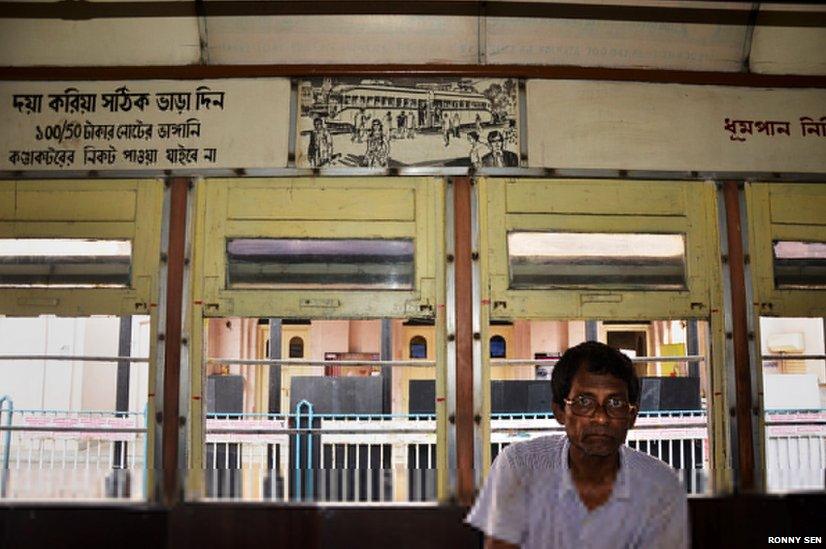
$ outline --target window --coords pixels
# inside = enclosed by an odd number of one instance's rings
[[[826,289],[826,242],[782,241],[773,241],[774,280],[776,289]]]
[[[697,495],[709,491],[709,474],[713,466],[709,436],[709,404],[708,323],[700,320],[651,320],[652,332],[658,335],[646,353],[637,353],[637,339],[611,338],[616,334],[633,334],[605,329],[618,327],[599,320],[557,320],[533,319],[513,319],[513,332],[508,338],[513,344],[509,355],[505,357],[505,338],[498,334],[490,337],[490,460],[507,445],[530,438],[563,433],[565,428],[553,421],[551,376],[559,357],[569,348],[591,338],[588,334],[592,331],[598,340],[618,348],[631,358],[640,378],[641,390],[639,397],[640,412],[634,428],[629,430],[626,445],[654,456],[677,470],[687,492]]]
[[[505,338],[499,335],[495,335],[490,338],[490,358],[506,358],[507,351],[506,348],[506,342]]]
[[[304,358],[304,342],[302,338],[295,336],[290,339],[289,344],[289,358]]]
[[[62,238],[50,239],[26,238],[22,239],[0,239],[0,287],[11,288],[121,288],[130,286],[132,243],[128,240],[99,240]]]
[[[427,359],[427,341],[424,337],[420,336],[415,336],[410,340],[409,347],[409,358],[414,359]]]
[[[426,347],[429,326],[404,326],[404,318],[352,319],[314,319],[297,326],[294,319],[280,324],[281,344],[274,349],[278,355],[260,356],[264,346],[249,335],[265,338],[268,332],[254,330],[262,319],[249,317],[209,318],[204,326],[208,334],[203,370],[205,390],[203,459],[204,497],[216,499],[291,502],[403,502],[435,500],[437,495],[436,376],[435,360],[409,360],[403,345]],[[402,343],[393,360],[380,360],[383,340]],[[305,336],[295,336],[297,328],[304,330]],[[302,353],[293,352],[307,344]]]
[[[686,288],[685,261],[685,236],[680,234],[537,232],[510,232],[507,237],[511,289],[532,289],[562,287],[600,287],[604,288],[673,290]]]
[[[229,288],[270,288],[285,289],[306,288],[371,289],[413,289],[414,265],[414,239],[289,239],[267,238],[237,238],[227,240],[228,284]]]
[[[149,387],[150,321],[149,316],[92,316],[76,317],[36,315],[25,317],[0,316],[0,424],[13,426],[16,430],[0,433],[0,483],[3,500],[97,500],[110,499],[139,501],[146,498],[149,470],[147,439],[147,412]]]
[[[826,385],[826,320],[818,317],[760,317],[760,330],[765,418],[766,491],[777,493],[805,490],[824,490],[824,470],[826,463],[826,397],[823,390]]]

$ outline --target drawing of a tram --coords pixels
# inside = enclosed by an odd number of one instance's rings
[[[412,87],[396,85],[388,81],[364,80],[358,84],[340,84],[331,88],[326,108],[327,122],[335,126],[353,128],[358,125],[359,116],[369,115],[369,119],[379,119],[383,121],[389,117],[395,127],[398,116],[403,112],[406,118],[412,115],[413,121],[412,126],[419,131],[441,127],[446,124],[455,124],[457,115],[459,125],[466,126],[491,123],[494,119],[490,100],[482,94],[468,89],[445,89],[439,86],[429,87]]]

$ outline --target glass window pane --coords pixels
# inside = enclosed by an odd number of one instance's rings
[[[774,241],[773,247],[775,287],[790,289],[799,288],[804,289],[826,289],[826,242],[780,241]]]
[[[508,249],[510,270],[510,288],[515,289],[527,289],[565,287],[587,287],[672,290],[685,288],[685,237],[681,234],[582,233],[553,232],[510,232],[508,236]]]
[[[414,285],[414,243],[412,239],[289,239],[238,238],[227,240],[228,288],[268,288],[289,289],[293,288],[388,289],[412,289]]]
[[[131,242],[126,240],[58,239],[28,239],[0,239],[0,287],[14,288],[53,287],[76,288],[91,287],[126,287],[130,286]]]

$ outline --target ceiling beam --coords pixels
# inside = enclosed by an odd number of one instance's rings
[[[87,0],[62,0],[57,2],[30,2],[12,1],[0,3],[0,18],[25,19],[80,20],[115,18],[195,17],[197,2],[205,17],[235,17],[345,15],[470,16],[595,20],[708,24],[743,26],[748,24],[752,4],[744,2],[740,5],[728,3],[712,8],[707,1],[695,8],[683,5],[640,6],[629,4],[587,4],[572,2],[556,2],[453,0],[419,0],[412,2],[393,0],[298,0],[270,2],[257,0],[211,0],[202,2],[157,0],[143,1],[111,1],[91,2]],[[761,13],[759,24],[766,26],[805,27],[826,27],[826,11],[808,11],[790,6]],[[794,4],[818,4],[818,0],[799,0]]]

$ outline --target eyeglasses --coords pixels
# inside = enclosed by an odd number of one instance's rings
[[[570,410],[574,415],[586,417],[593,417],[598,407],[603,408],[607,417],[614,419],[625,419],[638,407],[630,404],[627,400],[616,397],[609,397],[601,406],[594,397],[585,395],[579,395],[572,399],[564,399],[564,402],[569,406]]]

